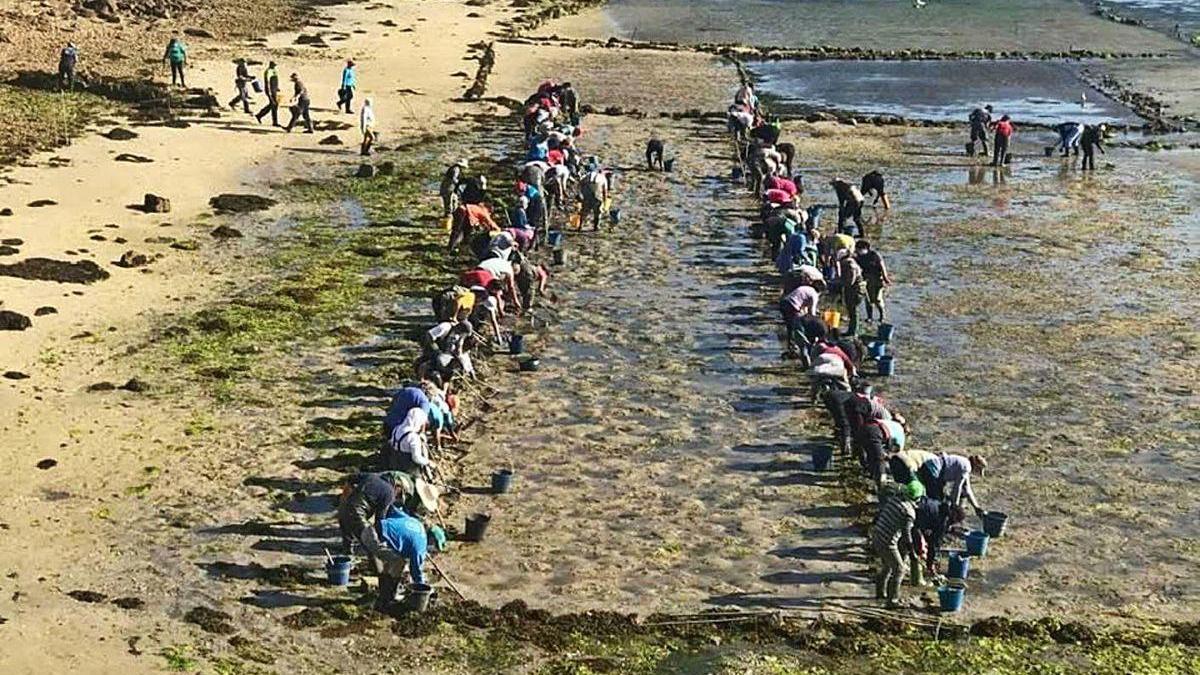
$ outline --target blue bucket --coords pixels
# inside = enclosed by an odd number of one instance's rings
[[[895,331],[895,327],[893,324],[885,323],[881,323],[878,328],[878,341],[887,342],[893,338]]]
[[[831,466],[833,458],[833,446],[822,446],[815,449],[812,456],[813,465],[815,470],[820,471],[826,470]]]
[[[609,212],[609,220],[612,225],[618,225],[620,222],[620,218],[621,210],[618,208],[611,208]]]
[[[733,166],[731,173],[731,178],[736,181],[743,179],[744,173],[742,167],[738,166]]]
[[[348,556],[334,556],[331,562],[326,562],[326,567],[327,577],[330,584],[336,586],[345,586],[349,584],[350,580],[350,575],[353,564],[352,559]]]
[[[877,371],[880,376],[892,376],[895,372],[895,360],[894,356],[888,355],[884,355],[878,359],[878,369]]]
[[[564,233],[560,230],[552,230],[547,233],[548,245],[552,248],[559,248],[563,245]]]
[[[941,611],[946,612],[957,612],[961,610],[964,602],[965,592],[965,584],[959,582],[955,583],[953,582],[938,588],[939,603]]]
[[[514,476],[514,472],[509,469],[502,469],[493,473],[491,477],[491,485],[493,494],[503,494],[508,492],[511,488]]]
[[[948,565],[947,576],[952,579],[965,580],[968,576],[970,564],[970,557],[962,552],[950,552]]]
[[[878,359],[882,358],[886,356],[887,344],[886,342],[871,342],[868,347],[868,353],[871,358]]]
[[[509,346],[510,355],[521,355],[524,351],[524,336],[519,334],[513,334],[510,339]]]
[[[986,554],[990,537],[985,532],[978,530],[973,530],[966,535],[965,540],[966,540],[967,554],[972,557],[984,557]]]

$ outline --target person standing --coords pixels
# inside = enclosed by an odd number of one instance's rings
[[[187,60],[186,44],[177,36],[170,39],[164,54],[164,61],[168,62],[170,66],[172,79],[172,86],[181,86],[186,88],[185,74],[184,71]]]
[[[880,323],[885,321],[884,287],[892,284],[885,262],[880,254],[872,248],[871,243],[866,239],[855,242],[855,259],[862,272],[866,288],[866,318],[868,322],[873,321],[873,314],[877,310]]]
[[[278,114],[280,85],[278,73],[275,61],[270,61],[267,68],[263,74],[264,89],[268,100],[267,105],[256,115],[256,119],[261,123],[264,117],[269,113],[272,119],[272,125],[277,127],[280,126],[278,120]]]
[[[1008,115],[1003,115],[999,121],[993,124],[995,134],[994,141],[993,156],[992,167],[998,167],[1007,163],[1011,138],[1015,129]]]
[[[60,56],[58,74],[60,89],[73,90],[75,83],[75,73],[78,61],[78,51],[73,42],[69,42],[62,50]]]
[[[1083,157],[1081,165],[1081,170],[1095,170],[1095,163],[1094,154],[1096,149],[1100,150],[1101,154],[1106,154],[1103,145],[1103,140],[1106,129],[1106,125],[1101,124],[1097,125],[1089,125],[1085,126],[1082,132],[1080,142],[1083,152]]]
[[[250,114],[250,96],[247,88],[253,79],[249,71],[247,63],[245,58],[238,58],[235,75],[235,86],[237,94],[229,103],[230,109],[236,109],[238,102],[242,104],[245,113]]]
[[[354,60],[348,60],[342,74],[341,85],[339,89],[339,97],[337,105],[339,111],[344,109],[347,114],[352,113],[352,102],[357,84],[357,80]]]
[[[291,117],[288,123],[284,128],[289,133],[297,121],[303,119],[306,126],[306,133],[315,133],[310,111],[310,99],[306,88],[297,73],[292,73],[290,77],[293,83],[294,93],[290,108]]]
[[[562,110],[572,126],[578,126],[580,119],[580,107],[577,93],[573,88],[570,82],[564,82],[561,86],[559,92],[559,99]]]
[[[864,283],[862,270],[851,253],[849,249],[840,249],[837,254],[839,258],[838,267],[838,278],[841,285],[841,294],[847,320],[846,334],[853,337],[858,335],[858,308],[863,298]]]
[[[914,501],[902,492],[892,497],[880,510],[874,522],[871,538],[872,546],[878,558],[879,568],[876,579],[876,599],[886,599],[888,607],[897,606],[899,598],[899,587],[907,569],[905,558],[901,552],[902,548],[907,551],[910,559],[915,558],[912,537],[912,532],[916,519],[916,509]]]
[[[366,97],[360,112],[360,130],[363,137],[361,151],[361,156],[369,156],[376,136],[374,129],[376,120],[371,98]]]
[[[970,141],[968,145],[969,150],[969,154],[974,155],[974,150],[976,141],[980,142],[982,146],[982,152],[985,157],[988,153],[988,130],[992,123],[991,116],[993,107],[989,104],[981,108],[976,108],[970,114],[968,119],[970,126]]]

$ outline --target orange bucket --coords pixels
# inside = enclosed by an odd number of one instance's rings
[[[838,310],[825,310],[823,313],[823,319],[829,328],[838,328],[840,324],[841,314]]]

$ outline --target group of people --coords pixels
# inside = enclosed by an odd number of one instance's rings
[[[289,77],[292,84],[292,95],[288,103],[290,119],[284,126],[279,123],[279,111],[282,91],[277,63],[271,59],[258,79],[251,73],[246,58],[239,58],[236,62],[234,80],[235,95],[228,105],[234,110],[240,105],[246,114],[251,114],[251,89],[266,95],[266,104],[254,116],[260,124],[269,114],[273,126],[280,127],[289,133],[298,123],[303,122],[305,133],[316,133],[311,110],[311,95],[298,73],[292,72]],[[339,112],[354,114],[353,101],[358,87],[356,65],[353,60],[347,60],[341,74],[336,106]],[[372,147],[378,138],[374,108],[370,97],[365,97],[359,109],[359,129],[362,136],[359,152],[364,156],[370,155]]]
[[[439,462],[445,443],[458,441],[459,389],[481,387],[475,357],[512,341],[503,324],[533,308],[538,297],[544,294],[551,273],[540,260],[540,236],[551,224],[551,210],[573,202],[573,195],[586,200],[588,175],[606,172],[595,157],[582,157],[575,145],[581,121],[577,110],[563,100],[576,96],[570,86],[546,82],[530,100],[529,107],[536,107],[537,124],[526,128],[527,157],[515,168],[512,193],[493,195],[484,176],[470,173],[471,161],[461,158],[446,169],[440,188],[443,216],[452,221],[451,254],[471,261],[452,285],[434,294],[431,302],[435,323],[420,334],[421,353],[414,365],[413,381],[403,385],[392,398],[383,420],[378,472],[353,475],[346,483],[338,512],[339,527],[348,552],[360,545],[381,577],[376,607],[385,612],[394,605],[406,567],[413,584],[424,583],[423,565],[428,551],[445,549],[446,533],[434,523],[445,481]],[[493,210],[504,211],[505,202],[510,203],[508,228],[498,224]],[[553,222],[561,225],[567,215],[565,209]],[[556,167],[567,167],[567,173],[560,178]]]
[[[908,420],[877,394],[861,372],[868,352],[860,336],[859,308],[864,308],[867,322],[886,322],[885,290],[893,281],[883,257],[864,236],[863,210],[868,195],[885,209],[892,207],[882,171],[869,171],[857,184],[838,177],[830,182],[837,199],[838,220],[822,233],[822,205],[803,207],[804,181],[791,171],[795,146],[779,142],[782,124],[765,116],[749,82],[739,90],[728,112],[729,130],[735,135],[749,188],[760,201],[760,231],[767,240],[767,252],[781,277],[780,311],[786,330],[787,356],[798,359],[813,381],[814,402],[824,406],[832,421],[834,445],[843,455],[853,457],[878,490],[880,506],[868,538],[878,560],[876,597],[896,606],[901,582],[911,567],[915,583],[923,583],[924,572],[937,575],[937,555],[950,533],[963,525],[966,503],[981,517],[984,513],[970,480],[983,475],[988,463],[983,456],[931,452],[907,448]],[[999,126],[999,138],[1011,136],[1011,127]]]
[[[992,167],[998,167],[1011,161],[1010,144],[1015,131],[1014,124],[1008,114],[993,120],[993,106],[988,104],[972,110],[968,117],[970,139],[966,146],[968,155],[974,156],[976,143],[981,144],[984,157],[988,154],[989,131],[993,136]],[[1074,121],[1059,123],[1054,129],[1059,138],[1055,145],[1046,147],[1046,156],[1052,155],[1057,149],[1062,157],[1079,156],[1082,150],[1081,169],[1095,171],[1095,151],[1105,154],[1104,140],[1108,130],[1104,123],[1086,124]]]

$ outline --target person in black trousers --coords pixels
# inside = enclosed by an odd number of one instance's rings
[[[238,58],[235,76],[235,86],[237,94],[229,103],[229,108],[236,109],[238,103],[242,104],[245,113],[250,114],[250,99],[248,88],[253,79],[250,74],[245,58]]]
[[[1094,153],[1096,149],[1100,150],[1101,154],[1106,154],[1103,145],[1103,140],[1106,129],[1106,125],[1101,124],[1097,125],[1086,125],[1082,134],[1080,143],[1083,151],[1083,156],[1081,170],[1095,170],[1095,164]]]
[[[306,127],[305,133],[315,133],[314,125],[310,114],[310,98],[306,88],[299,78],[298,74],[294,73],[290,75],[294,88],[294,97],[290,108],[291,116],[289,122],[284,128],[289,133],[298,120],[303,119]]]
[[[261,123],[264,117],[269,113],[272,119],[272,125],[277,127],[280,126],[278,120],[278,114],[280,85],[278,73],[275,62],[271,61],[263,74],[264,85],[265,93],[267,97],[267,105],[260,111],[256,114],[257,121]]]

